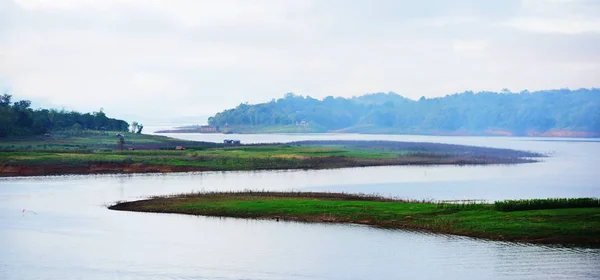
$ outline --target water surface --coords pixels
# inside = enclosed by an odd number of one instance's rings
[[[600,279],[600,249],[593,249],[543,246],[489,241],[461,237],[396,230],[385,230],[355,225],[312,224],[163,214],[119,212],[107,210],[104,206],[119,200],[131,200],[154,195],[206,190],[238,190],[245,189],[286,190],[318,190],[375,193],[411,198],[457,199],[470,198],[493,200],[511,198],[600,196],[595,170],[600,150],[600,142],[548,141],[517,138],[439,137],[368,135],[329,135],[327,139],[379,139],[439,142],[522,149],[554,154],[540,163],[505,166],[458,167],[454,166],[416,166],[378,167],[309,171],[216,172],[132,175],[90,175],[0,179],[0,279],[412,279]],[[245,142],[273,139],[277,142],[319,138],[323,135],[250,135],[237,137]],[[203,139],[214,135],[178,135],[180,137]]]

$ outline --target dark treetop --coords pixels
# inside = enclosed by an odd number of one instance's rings
[[[88,113],[83,114],[78,112],[52,109],[35,109],[30,108],[31,102],[27,100],[18,101],[13,103],[11,95],[5,94],[0,96],[0,137],[15,136],[22,136],[39,135],[58,130],[82,130],[87,129],[113,131],[127,131],[129,126],[128,123],[122,120],[110,118],[106,116],[102,109],[98,112]]]

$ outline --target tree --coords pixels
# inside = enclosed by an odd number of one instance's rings
[[[138,124],[137,128],[138,128],[137,132],[135,133],[140,134],[141,134],[142,130],[144,126],[142,124]]]
[[[2,95],[0,95],[0,107],[9,107],[11,102],[12,95],[6,93]]]
[[[138,128],[138,122],[134,121],[133,121],[131,125],[131,131],[132,133],[136,133],[136,132]]]
[[[118,145],[121,151],[123,151],[125,142],[125,139],[123,135],[117,135],[118,139]]]
[[[103,108],[102,108],[97,112],[93,112],[94,117],[94,121],[95,129],[100,130],[107,130],[109,129],[108,124],[109,121],[106,115],[103,110]]]
[[[4,94],[0,96],[0,137],[39,135],[53,131],[65,130],[78,134],[80,130],[91,129],[118,131],[127,131],[129,126],[127,122],[118,119],[108,118],[104,113],[102,109],[98,112],[92,114],[88,113],[82,114],[78,112],[72,111],[49,109],[40,109],[34,110],[30,107],[32,102],[28,100],[22,100],[11,103],[12,95]]]
[[[542,133],[554,129],[600,133],[599,117],[600,89],[595,88],[574,90],[565,89],[530,92],[526,90],[516,94],[506,88],[499,92],[477,92],[468,91],[434,98],[421,97],[418,101],[405,98],[394,93],[376,93],[350,98],[336,98],[329,96],[321,100],[289,93],[274,101],[253,105],[244,103],[234,108],[220,112],[208,119],[209,124],[219,126],[236,125],[277,126],[293,124],[302,121],[310,122],[312,127],[319,127],[324,131],[341,129],[359,127],[365,131],[380,131],[400,133],[436,133],[440,131],[466,131],[483,134],[490,130],[500,130],[509,131],[517,135],[524,135],[533,131]]]
[[[20,110],[21,111],[25,110],[29,108],[31,104],[31,101],[27,100],[23,100],[16,102],[13,104],[13,108],[16,110]]]

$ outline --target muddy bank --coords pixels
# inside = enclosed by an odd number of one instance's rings
[[[91,164],[87,166],[72,166],[56,164],[32,165],[16,165],[0,166],[0,177],[36,176],[62,175],[81,174],[116,174],[139,173],[161,173],[180,172],[203,171],[212,171],[209,169],[201,167],[181,166],[155,165],[139,163],[100,163],[98,164]]]

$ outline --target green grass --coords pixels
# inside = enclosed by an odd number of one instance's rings
[[[52,140],[45,144],[35,142],[14,144],[3,143],[4,152],[0,152],[0,158],[4,164],[40,165],[45,164],[63,164],[67,162],[73,165],[83,165],[91,163],[139,163],[212,168],[218,170],[237,170],[277,168],[309,168],[314,165],[306,161],[307,159],[339,157],[361,159],[394,159],[405,152],[386,149],[374,149],[350,147],[336,145],[308,146],[290,145],[225,146],[215,144],[211,146],[194,146],[184,151],[174,150],[174,146],[159,146],[159,150],[128,150],[122,151],[104,148],[98,148],[108,145],[109,141],[115,142],[115,136],[102,135],[97,137],[87,138],[72,137],[59,142]],[[160,136],[143,136],[132,134],[126,136],[129,140],[128,144],[134,146],[143,143],[167,143],[171,139]],[[323,167],[336,167],[336,165],[322,163]]]
[[[0,139],[0,176],[22,176],[68,174],[69,170],[61,167],[66,166],[78,166],[78,174],[86,174],[84,169],[87,165],[92,173],[103,173],[102,164],[111,164],[109,172],[162,172],[224,170],[300,169],[316,169],[350,167],[394,165],[435,164],[506,164],[532,162],[524,157],[534,155],[518,151],[429,143],[415,143],[380,141],[338,141],[300,142],[287,144],[243,145],[234,146],[217,143],[186,141],[161,136],[125,133],[125,146],[123,152],[118,149],[116,132],[88,132],[84,135],[68,135],[54,134],[48,137],[40,137]],[[155,165],[156,169],[148,166],[141,169],[131,168],[132,164]],[[175,150],[176,146],[184,146],[186,150]],[[169,166],[178,168],[163,168]]]
[[[126,161],[153,164],[212,167],[219,169],[246,169],[277,166],[286,167],[294,167],[306,158],[340,156],[352,158],[395,158],[397,155],[358,149],[348,148],[344,149],[319,147],[304,147],[280,145],[274,146],[225,147],[217,148],[207,148],[200,150],[145,150],[123,151],[101,150],[70,150],[10,151],[0,152],[0,157],[4,163],[21,164],[49,164],[62,163],[67,161],[72,163],[103,162],[112,163]]]
[[[116,134],[119,133],[125,135],[125,149],[130,148],[142,149],[174,147],[178,145],[193,146],[201,146],[205,145],[216,146],[216,144],[212,143],[188,141],[155,135],[138,134],[125,132],[96,131],[86,130],[74,135],[64,132],[59,132],[53,133],[48,136],[17,137],[5,138],[0,138],[0,151],[58,151],[81,150],[98,150],[103,149],[116,150],[118,147]]]
[[[356,223],[388,228],[396,228],[413,229],[495,239],[547,243],[578,244],[600,246],[600,207],[568,208],[506,212],[495,210],[493,204],[486,204],[481,207],[463,208],[444,208],[433,202],[396,200],[370,196],[323,193],[303,193],[235,192],[233,193],[205,193],[153,198],[149,200],[122,203],[110,207],[111,209],[147,212],[176,213],[212,216],[277,219],[312,222]]]
[[[281,144],[283,145],[249,146],[242,146],[218,148],[208,149],[202,152],[203,155],[209,155],[233,157],[256,157],[261,158],[270,157],[293,158],[316,157],[324,157],[341,156],[357,158],[396,158],[403,151],[397,151],[360,148],[339,146],[331,145],[333,146],[324,145],[318,146],[310,145],[302,146]]]

